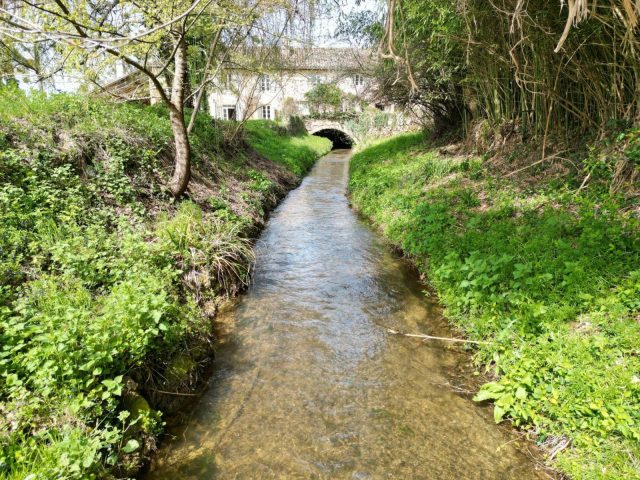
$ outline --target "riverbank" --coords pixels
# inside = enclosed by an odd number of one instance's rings
[[[264,224],[267,214],[317,159],[332,148],[329,141],[264,122],[248,123],[246,130],[199,114],[192,140],[193,178],[184,200],[174,201],[163,186],[171,172],[171,127],[162,109],[131,104],[116,105],[76,96],[28,97],[16,90],[3,90],[0,96],[0,326],[0,479],[129,477],[155,448],[155,441],[163,427],[163,413],[174,411],[201,381],[201,374],[211,356],[213,338],[212,321],[221,302],[242,290],[248,281],[253,259],[252,241]]]
[[[510,420],[546,448],[553,465],[574,478],[585,479],[637,479],[640,466],[640,324],[638,320],[640,308],[640,241],[637,197],[632,184],[612,189],[616,163],[595,151],[572,171],[550,161],[511,175],[524,165],[517,150],[506,160],[446,154],[454,149],[436,147],[422,134],[407,134],[383,140],[359,152],[352,158],[349,187],[353,205],[378,226],[387,238],[411,258],[436,290],[450,320],[471,339],[489,342],[479,347],[475,358],[496,380],[484,385],[475,398],[479,401],[494,400],[495,421]],[[632,164],[638,136],[632,132],[613,140],[611,151]]]
[[[186,421],[171,432],[172,436],[154,458],[146,480],[171,480],[179,478],[258,479],[271,477],[334,479],[362,478],[435,479],[479,478],[509,480],[540,480],[546,477],[520,448],[520,439],[507,429],[495,427],[490,416],[451,388],[469,362],[469,355],[456,349],[423,346],[413,340],[388,334],[387,327],[409,332],[427,324],[432,334],[446,335],[450,331],[434,298],[427,298],[413,268],[396,254],[350,207],[345,195],[351,151],[337,149],[320,159],[298,189],[290,193],[270,218],[258,241],[256,268],[249,291],[224,315],[226,335],[220,337],[210,387],[189,411]]]

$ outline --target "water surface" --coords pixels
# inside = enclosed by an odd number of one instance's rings
[[[190,414],[189,420],[157,455],[148,480],[209,479],[546,479],[534,469],[532,458],[517,448],[517,437],[493,423],[490,412],[450,389],[452,374],[467,357],[451,346],[388,335],[387,327],[413,332],[448,334],[437,303],[424,295],[413,271],[384,245],[379,237],[350,209],[345,195],[350,152],[337,150],[321,159],[299,188],[290,194],[274,213],[259,242],[257,266],[253,285],[231,314],[229,334],[224,336],[217,349],[214,372],[206,393]]]

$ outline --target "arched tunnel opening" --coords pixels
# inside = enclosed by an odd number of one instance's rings
[[[336,129],[327,129],[322,129],[312,134],[321,137],[327,138],[332,141],[333,145],[333,149],[348,149],[353,147],[354,143],[353,139],[343,131]]]

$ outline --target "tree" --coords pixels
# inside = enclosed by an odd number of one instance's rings
[[[411,109],[417,106],[426,114],[426,119],[434,122],[436,131],[453,128],[460,124],[465,109],[461,85],[464,75],[463,45],[459,42],[464,26],[458,13],[457,0],[385,0],[385,8],[355,12],[341,20],[338,34],[363,46],[375,49],[381,61],[377,62],[373,74],[377,79],[375,90],[376,96],[399,106]]]
[[[292,20],[315,2],[302,0],[259,0],[249,3],[239,0],[193,0],[188,4],[179,0],[139,0],[133,3],[114,0],[0,0],[0,55],[13,57],[13,64],[24,64],[41,78],[45,76],[37,64],[35,56],[25,56],[25,52],[44,45],[50,46],[50,55],[58,60],[58,68],[82,73],[91,82],[99,85],[104,78],[101,74],[110,62],[120,61],[148,77],[160,101],[168,108],[175,145],[174,170],[168,186],[174,196],[182,195],[188,186],[191,160],[189,134],[195,126],[195,115],[205,97],[206,87],[211,84],[229,50],[257,40],[264,45],[274,46],[280,41],[285,30],[291,30]],[[189,123],[185,125],[185,105],[190,100],[195,108]],[[195,68],[196,72],[190,72],[190,66]],[[255,29],[261,35],[253,35]]]
[[[604,133],[611,122],[631,122],[640,118],[639,88],[640,67],[639,4],[630,0],[610,0],[598,2],[591,0],[494,0],[385,0],[386,10],[348,19],[342,29],[348,34],[368,33],[371,40],[377,37],[378,53],[383,60],[378,76],[382,95],[397,104],[418,104],[429,113],[438,131],[447,128],[456,128],[473,119],[487,120],[494,128],[505,126],[510,131],[520,132],[523,138],[547,137],[549,131]]]
[[[190,145],[184,118],[185,89],[187,84],[188,66],[186,34],[198,25],[198,20],[206,16],[209,20],[215,17],[215,4],[201,0],[194,0],[187,8],[181,7],[182,2],[171,0],[157,1],[145,0],[134,3],[111,0],[84,1],[46,0],[33,3],[29,0],[13,0],[0,7],[0,19],[3,34],[24,46],[37,44],[43,41],[52,42],[61,56],[70,60],[71,66],[83,71],[99,71],[110,59],[118,59],[147,76],[168,109],[175,143],[175,156],[173,173],[168,186],[173,196],[179,196],[186,190],[190,176]],[[173,68],[170,92],[166,92],[161,78],[172,63]],[[159,69],[153,66],[162,61]]]
[[[332,84],[320,83],[313,87],[312,89],[305,93],[305,98],[309,104],[312,114],[316,114],[325,115],[335,113],[342,103],[343,92],[337,86]]]

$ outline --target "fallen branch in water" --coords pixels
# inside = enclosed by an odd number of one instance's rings
[[[483,341],[478,341],[463,339],[433,336],[422,334],[416,334],[406,333],[391,329],[387,327],[387,332],[391,334],[398,335],[415,338],[420,338],[426,340],[439,340],[444,341],[464,343],[481,344],[488,344],[491,342]]]

